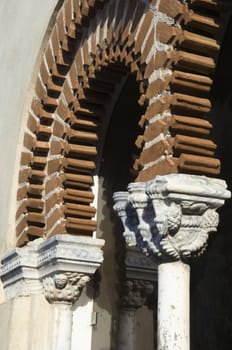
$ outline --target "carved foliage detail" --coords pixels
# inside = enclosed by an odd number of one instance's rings
[[[146,304],[147,301],[149,296],[153,293],[154,289],[154,285],[149,281],[139,280],[126,280],[123,286],[122,290],[121,303],[122,307],[129,308],[133,308],[135,309],[140,307]]]
[[[164,176],[158,176],[155,180],[144,183],[131,183],[128,187],[127,201],[123,203],[123,199],[127,198],[120,191],[113,196],[116,203],[115,210],[118,211],[117,205],[120,201],[121,205],[127,206],[127,210],[133,212],[133,216],[137,216],[138,224],[135,229],[128,216],[123,221],[125,230],[124,234],[126,241],[128,240],[127,231],[133,232],[137,247],[141,248],[147,254],[153,254],[160,258],[183,259],[193,257],[202,253],[206,247],[209,233],[216,231],[219,220],[216,209],[223,205],[225,199],[230,197],[230,192],[226,190],[225,181],[210,179],[202,176],[178,174],[172,174]],[[133,241],[130,236],[130,242]]]
[[[68,273],[58,273],[51,276],[48,276],[43,279],[43,285],[46,299],[51,303],[62,303],[73,304],[77,300],[80,295],[83,288],[90,279],[90,277],[84,274],[67,272]]]

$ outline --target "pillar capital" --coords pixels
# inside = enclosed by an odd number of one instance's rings
[[[1,277],[7,299],[34,294],[43,293],[50,303],[56,303],[73,304],[78,298],[83,288],[90,278],[101,264],[103,260],[103,255],[102,248],[104,244],[104,240],[68,235],[58,235],[48,239],[39,239],[29,243],[25,247],[15,249],[6,254],[1,261]]]
[[[79,297],[83,288],[85,287],[86,283],[90,280],[90,276],[78,273],[67,272],[65,273],[56,273],[43,278],[42,283],[43,283],[44,293],[47,300],[51,303],[57,303],[74,304]]]
[[[143,306],[147,303],[148,298],[152,293],[154,290],[154,285],[155,284],[150,281],[141,280],[137,280],[127,279],[123,284],[121,300],[121,307],[127,309],[137,309]]]
[[[216,210],[224,204],[225,199],[230,198],[230,193],[226,188],[226,183],[222,180],[210,178],[204,176],[180,174],[170,174],[163,176],[157,176],[154,180],[143,183],[131,183],[128,187],[128,192],[116,192],[114,195],[114,208],[121,218],[124,228],[124,235],[125,239],[129,245],[136,245],[146,253],[154,255],[160,259],[169,260],[183,260],[200,255],[206,247],[209,233],[216,231],[219,220]]]

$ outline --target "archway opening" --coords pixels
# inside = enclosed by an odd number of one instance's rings
[[[125,282],[125,272],[124,268],[125,260],[125,251],[126,247],[122,233],[122,229],[121,222],[113,212],[113,205],[112,196],[114,191],[121,190],[126,190],[128,183],[134,181],[137,174],[133,169],[133,164],[137,156],[139,151],[135,144],[137,136],[141,133],[141,129],[138,124],[141,116],[144,112],[144,108],[138,104],[139,95],[139,85],[134,75],[129,74],[126,79],[121,91],[118,99],[113,109],[108,126],[102,153],[101,162],[99,169],[98,188],[97,219],[97,238],[102,238],[105,240],[104,255],[104,261],[99,273],[100,277],[99,292],[94,304],[94,310],[101,319],[101,328],[104,327],[104,337],[102,337],[101,331],[96,326],[93,336],[94,348],[117,348],[117,336],[120,305],[120,299],[122,296],[123,283]]]
[[[139,151],[135,144],[137,136],[141,133],[141,129],[138,124],[140,117],[144,112],[144,108],[140,106],[137,102],[140,96],[137,82],[134,75],[129,75],[121,91],[120,96],[114,108],[105,141],[102,156],[102,163],[100,169],[100,177],[103,177],[108,182],[107,186],[109,186],[109,182],[111,182],[110,187],[112,188],[112,192],[122,190],[126,190],[128,183],[134,181],[137,174],[133,168],[134,161],[138,155]]]

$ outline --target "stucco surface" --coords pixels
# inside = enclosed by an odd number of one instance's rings
[[[0,41],[2,49],[0,51],[0,135],[1,162],[0,185],[0,237],[1,241],[0,254],[7,248],[5,247],[13,244],[14,230],[15,225],[14,218],[16,198],[17,174],[18,159],[20,152],[24,125],[26,118],[26,112],[32,91],[33,81],[39,62],[39,56],[42,51],[44,38],[47,29],[53,12],[57,4],[58,0],[20,0],[0,0]]]

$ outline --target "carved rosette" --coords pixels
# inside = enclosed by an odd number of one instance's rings
[[[224,204],[225,199],[230,198],[230,192],[226,190],[226,183],[222,180],[214,179],[203,176],[179,174],[172,174],[164,176],[158,176],[152,181],[144,183],[129,183],[127,196],[121,192],[115,193],[114,198],[115,204],[114,208],[117,212],[117,202],[119,197],[121,201],[121,206],[127,207],[127,212],[134,210],[137,216],[138,224],[135,229],[134,220],[132,224],[129,216],[123,219],[123,223],[125,231],[124,235],[127,242],[127,232],[133,232],[136,245],[141,248],[145,253],[154,255],[160,258],[164,258],[177,260],[197,256],[203,252],[206,247],[209,233],[216,231],[219,220],[216,210]]]
[[[123,285],[121,297],[120,302],[121,300],[121,305],[123,308],[136,309],[141,307],[147,303],[149,296],[153,293],[154,289],[154,287],[153,283],[149,281],[139,280],[126,280]]]
[[[84,288],[86,284],[90,279],[90,277],[86,275],[78,273],[70,273],[58,273],[51,276],[45,277],[43,280],[43,286],[46,299],[51,303],[59,303],[74,304],[79,297],[83,288]]]

